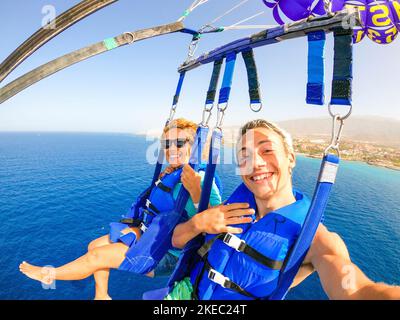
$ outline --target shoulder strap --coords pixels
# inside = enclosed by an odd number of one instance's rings
[[[319,177],[309,211],[308,212],[299,236],[293,246],[291,252],[287,257],[279,280],[277,288],[269,298],[273,300],[279,300],[284,299],[304,259],[311,244],[319,224],[323,216],[333,184],[334,184],[337,172],[339,161],[339,157],[332,155],[328,155],[323,157]]]

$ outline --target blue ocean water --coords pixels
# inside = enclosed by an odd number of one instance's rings
[[[107,233],[109,222],[118,220],[126,211],[140,191],[148,185],[152,174],[152,167],[145,162],[146,150],[150,142],[139,136],[115,134],[74,134],[0,133],[0,140],[0,235],[0,299],[93,299],[94,283],[92,278],[79,281],[57,281],[55,289],[43,289],[40,283],[28,279],[18,271],[18,264],[24,260],[37,265],[49,265],[58,266],[70,261],[85,253],[88,243],[93,239]],[[360,163],[343,161],[326,214],[326,224],[328,228],[340,234],[346,242],[353,261],[373,280],[400,284],[400,172],[370,166]],[[163,286],[168,278],[162,277],[153,279],[125,272],[111,271],[110,294],[114,299],[140,299],[143,292]],[[311,197],[319,166],[319,160],[299,157],[294,179],[296,186]],[[313,275],[287,295],[289,299],[326,299],[317,275]],[[218,170],[223,182],[225,198],[240,182],[233,165],[222,165]]]

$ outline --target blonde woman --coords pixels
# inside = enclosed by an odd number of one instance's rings
[[[130,246],[140,240],[141,230],[137,227],[127,227],[118,231],[119,237],[106,235],[92,241],[88,246],[88,252],[84,255],[71,262],[59,267],[50,270],[24,262],[20,264],[20,271],[28,277],[49,285],[53,280],[80,280],[93,275],[95,280],[95,299],[101,300],[112,299],[108,294],[108,282],[110,269],[129,270],[130,261],[125,256]],[[174,175],[178,175],[175,185],[171,189],[171,196],[172,202],[177,197],[182,184],[191,195],[185,209],[190,219],[197,212],[196,207],[200,199],[202,182],[204,177],[204,172],[196,173],[188,164],[197,128],[196,124],[188,120],[180,118],[173,121],[165,128],[162,137],[162,144],[165,149],[165,155],[168,165],[160,175],[160,183]],[[170,250],[161,261],[155,271],[169,272],[173,270],[179,256],[179,250]],[[210,206],[221,204],[221,197],[217,187],[214,182],[210,202]],[[127,243],[126,238],[135,239]],[[154,276],[154,271],[147,275]]]

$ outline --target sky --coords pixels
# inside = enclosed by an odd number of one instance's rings
[[[115,132],[142,133],[160,128],[167,118],[178,79],[177,67],[186,59],[191,38],[186,34],[177,33],[140,42],[111,51],[77,64],[41,81],[0,105],[0,131],[42,131]],[[264,104],[263,110],[258,113],[252,112],[249,107],[246,76],[243,61],[238,59],[232,90],[231,99],[225,120],[225,125],[241,125],[247,120],[261,117],[276,121],[315,117],[328,117],[327,107],[305,105],[305,96],[307,77],[307,41],[305,37],[255,49]],[[2,86],[36,67],[71,51],[122,33],[175,21],[190,4],[192,0],[153,0],[143,1],[121,0],[79,22],[45,45],[18,67],[2,84]],[[354,46],[354,74],[353,115],[376,115],[400,120],[400,110],[399,106],[400,42],[400,36],[391,45],[377,45],[367,38]],[[79,0],[0,0],[0,61],[4,60],[8,55],[41,26],[44,16],[42,8],[51,3],[59,14],[76,4]],[[187,73],[177,113],[178,117],[186,117],[199,123],[212,69],[211,63]],[[211,0],[191,14],[185,22],[188,27],[196,29],[228,10],[241,0]],[[262,11],[266,12],[250,22],[254,24],[274,24],[269,9],[264,6],[261,0],[251,0],[238,10],[222,19],[218,24],[229,25]],[[202,39],[196,55],[257,31],[255,30],[240,30],[208,35]],[[329,34],[326,49],[326,95],[329,99],[333,64],[333,37]]]

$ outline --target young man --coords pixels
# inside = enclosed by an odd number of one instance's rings
[[[200,299],[244,299],[265,298],[272,294],[276,288],[282,263],[296,238],[309,208],[309,200],[292,186],[292,171],[296,163],[295,156],[290,136],[286,132],[275,125],[264,120],[256,120],[248,123],[241,129],[241,139],[237,152],[237,156],[243,183],[228,200],[227,204],[209,209],[194,216],[191,220],[176,227],[173,238],[173,246],[182,248],[192,239],[202,233],[206,234],[203,260],[195,264],[190,272],[190,277],[176,284],[172,292],[167,298],[171,298],[183,283],[190,288],[191,296]],[[341,238],[321,224],[318,229],[307,255],[291,287],[296,286],[313,272],[317,271],[323,287],[330,299],[400,299],[400,287],[373,282],[352,262],[345,244]],[[231,248],[246,244],[248,250],[244,254],[243,247],[240,251]],[[230,233],[228,239],[224,236],[217,239],[216,235]],[[236,234],[243,234],[234,241]]]

